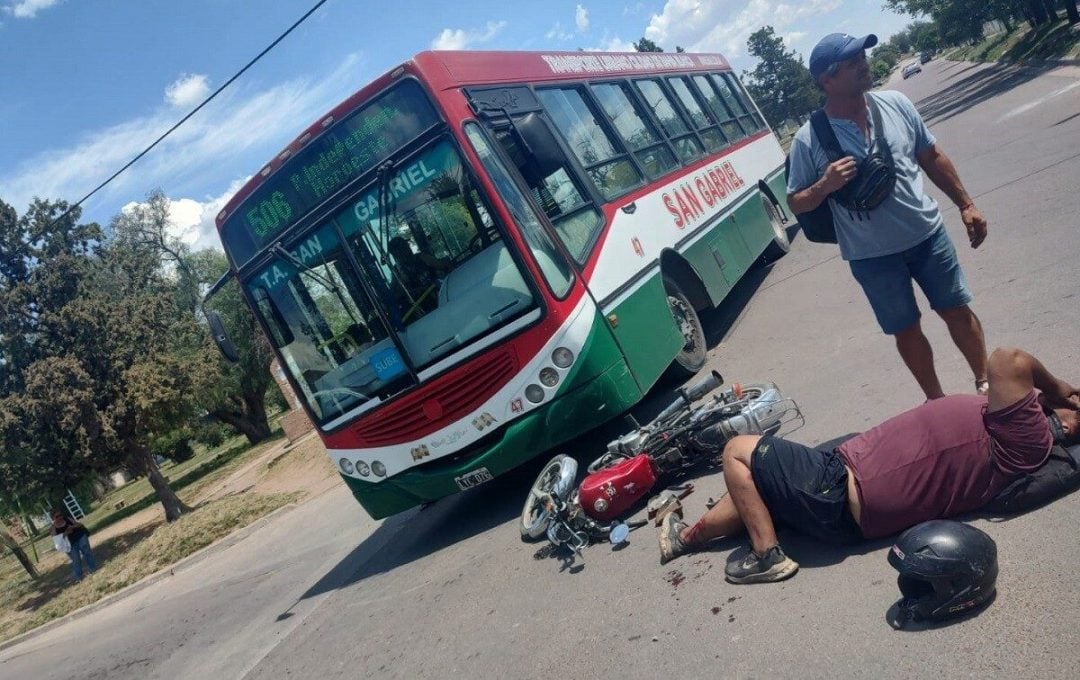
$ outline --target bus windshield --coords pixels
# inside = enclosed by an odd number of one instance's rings
[[[378,179],[321,224],[286,247],[274,246],[275,257],[246,280],[246,285],[290,371],[319,422],[324,424],[362,405],[372,405],[416,383],[421,373],[451,353],[536,309],[537,301],[493,220],[491,210],[471,182],[457,151],[445,138],[404,161]]]

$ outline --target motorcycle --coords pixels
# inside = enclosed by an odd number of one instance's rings
[[[578,461],[562,453],[545,464],[529,491],[520,518],[521,539],[530,543],[546,536],[554,548],[568,547],[577,554],[591,542],[607,539],[616,545],[626,540],[632,525],[620,520],[659,484],[667,485],[705,461],[721,466],[720,454],[727,441],[740,434],[775,434],[788,424],[797,423],[787,432],[799,428],[805,421],[795,400],[785,398],[774,383],[736,384],[704,400],[724,383],[722,376],[714,371],[699,384],[680,390],[676,399],[650,422],[640,426],[631,415],[627,417],[631,430],[608,444],[606,452],[588,466],[585,478],[575,487]],[[674,494],[656,497],[650,511],[664,513],[664,504],[673,502]],[[645,525],[646,521],[638,521],[633,527]]]

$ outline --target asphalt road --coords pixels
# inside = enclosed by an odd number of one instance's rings
[[[899,597],[883,540],[850,550],[827,549],[793,535],[780,535],[788,553],[803,565],[796,578],[781,584],[736,587],[723,581],[723,565],[740,540],[721,542],[713,550],[660,567],[653,528],[636,531],[623,551],[597,544],[576,564],[533,558],[535,548],[519,543],[514,523],[535,466],[465,494],[378,523],[370,521],[341,487],[309,502],[238,543],[126,599],[0,652],[0,677],[16,679],[74,678],[599,677],[850,677],[973,676],[1074,677],[1080,664],[1079,493],[1007,522],[972,519],[998,541],[1001,569],[998,600],[981,614],[944,628],[898,632],[886,626],[885,611]],[[1019,343],[1072,381],[1080,381],[1077,215],[1080,204],[1080,68],[1022,70],[933,61],[912,79],[890,83],[914,99],[990,222],[990,237],[978,251],[969,249],[955,208],[944,209],[991,345]],[[835,249],[796,238],[792,253],[771,268],[750,273],[721,308],[706,316],[711,365],[733,380],[773,380],[801,403],[808,424],[793,437],[811,444],[859,430],[921,401],[919,391],[884,336]],[[939,319],[925,317],[943,383],[948,391],[972,391],[971,375]],[[724,489],[720,478],[706,476],[686,503],[692,517]],[[598,435],[577,443],[579,458],[592,459],[606,440]],[[661,393],[636,409],[643,418],[665,401]]]

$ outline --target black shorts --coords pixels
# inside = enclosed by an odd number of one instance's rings
[[[849,509],[847,487],[848,473],[843,461],[835,451],[816,449],[770,436],[763,436],[751,456],[751,471],[754,483],[774,521],[830,543],[847,544],[862,541],[862,534]]]

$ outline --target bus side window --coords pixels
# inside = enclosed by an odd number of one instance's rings
[[[657,80],[645,79],[634,81],[635,86],[648,106],[656,117],[665,133],[672,142],[681,161],[686,164],[702,158],[703,150],[698,140],[676,110],[673,104]]]
[[[626,83],[602,83],[591,85],[592,92],[619,135],[632,151],[650,179],[655,180],[680,166],[665,141],[656,131],[646,114],[635,103]]]
[[[695,75],[693,79],[710,110],[719,122],[721,129],[729,140],[738,140],[745,136],[744,132],[737,119],[737,113],[730,110],[718,92],[713,82],[705,75]]]
[[[754,130],[753,120],[747,114],[743,103],[736,94],[729,81],[724,74],[711,74],[711,80],[720,94],[722,99],[727,107],[738,120],[739,127],[747,134]]]
[[[580,189],[573,178],[568,163],[548,173],[540,169],[538,165],[521,147],[511,127],[504,127],[493,131],[494,138],[505,151],[524,179],[534,199],[550,220],[559,238],[576,261],[583,262],[602,225],[602,215]]]
[[[669,85],[689,115],[692,123],[699,133],[708,151],[713,152],[718,151],[727,145],[725,138],[709,115],[704,109],[692,91],[686,78],[681,76],[667,78]]]
[[[464,128],[466,135],[522,233],[544,277],[555,296],[561,299],[569,292],[573,278],[573,273],[523,194],[512,179],[502,162],[489,145],[477,125],[473,123],[467,123]]]
[[[641,185],[643,181],[636,166],[605,131],[578,88],[555,88],[539,90],[537,94],[554,123],[604,199],[611,200]]]
[[[764,129],[766,126],[765,122],[757,112],[745,87],[732,72],[724,75],[730,82],[735,93],[743,107],[747,111],[750,116],[749,120],[744,119],[744,126],[748,129]]]

